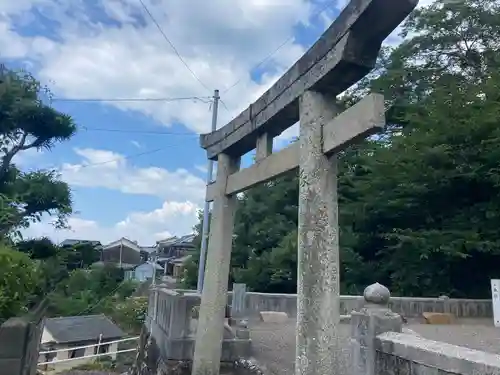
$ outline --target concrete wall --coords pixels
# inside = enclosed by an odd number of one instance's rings
[[[456,317],[471,318],[488,318],[493,316],[492,311],[492,304],[491,300],[481,299],[451,299],[429,298],[403,297],[391,297],[389,304],[389,308],[394,312],[398,313],[408,318],[417,317],[421,317],[422,312],[452,312]],[[246,308],[248,316],[257,316],[260,311],[280,311],[285,312],[290,316],[296,316],[296,303],[297,298],[296,294],[276,294],[268,293],[246,292]],[[340,307],[340,314],[347,314],[362,307],[364,301],[362,296],[349,296],[345,295],[341,296]],[[179,290],[177,291],[195,293],[195,291]],[[231,292],[229,292],[228,303],[231,301]]]
[[[375,340],[375,375],[392,375],[407,374],[430,375],[471,375],[482,374],[495,375],[500,374],[500,356],[493,354],[474,350],[462,347],[424,339],[413,335],[391,332],[380,334]]]

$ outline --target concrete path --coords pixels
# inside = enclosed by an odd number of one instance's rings
[[[296,324],[294,319],[290,319],[285,323],[272,323],[254,322],[250,323],[255,359],[263,367],[265,375],[289,375],[294,373]],[[491,320],[465,320],[456,325],[445,325],[441,326],[421,324],[417,322],[410,322],[404,326],[426,338],[432,340],[441,341],[474,349],[500,354],[500,330],[494,327]],[[340,324],[340,334],[342,341],[346,343],[343,349],[343,360],[338,375],[349,375],[349,324]]]

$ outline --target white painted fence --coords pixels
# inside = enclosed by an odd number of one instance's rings
[[[38,354],[42,355],[46,354],[62,352],[66,352],[70,350],[85,349],[95,347],[99,347],[103,345],[108,345],[116,343],[139,340],[139,336],[133,337],[111,341],[104,342],[82,346],[76,347],[65,348],[53,350],[46,351],[42,351]],[[100,353],[80,357],[49,361],[38,363],[38,366],[44,365],[48,365],[71,361],[97,357],[129,352],[136,351],[138,348],[128,349],[120,350],[112,352]]]

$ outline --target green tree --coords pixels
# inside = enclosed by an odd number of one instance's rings
[[[54,316],[63,315],[72,315],[96,313],[107,311],[120,302],[131,296],[137,286],[133,281],[123,281],[123,271],[110,265],[88,269],[76,269],[70,272],[69,276],[58,284],[56,290],[50,295],[51,303],[49,307],[49,313]]]
[[[12,249],[4,244],[0,244],[0,273],[2,276],[0,282],[0,324],[11,317],[19,315],[27,311],[27,307],[29,307],[33,294],[36,290],[39,276],[36,263],[26,255]]]
[[[44,102],[49,99],[50,93],[29,73],[14,72],[1,65],[0,70],[0,230],[0,234],[4,236],[14,230],[27,227],[31,222],[40,220],[43,214],[53,215],[56,219],[55,225],[59,227],[64,226],[67,218],[72,212],[72,204],[70,190],[67,184],[59,180],[57,174],[53,171],[22,172],[13,163],[13,158],[18,154],[31,149],[51,149],[56,143],[70,139],[76,133],[76,127],[72,120],[69,116],[59,112]]]

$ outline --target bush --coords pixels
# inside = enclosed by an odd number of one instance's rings
[[[39,271],[36,262],[30,259],[28,255],[14,250],[4,244],[0,243],[0,322],[1,323],[10,318],[27,312],[29,303],[33,295],[37,288],[39,279]]]

